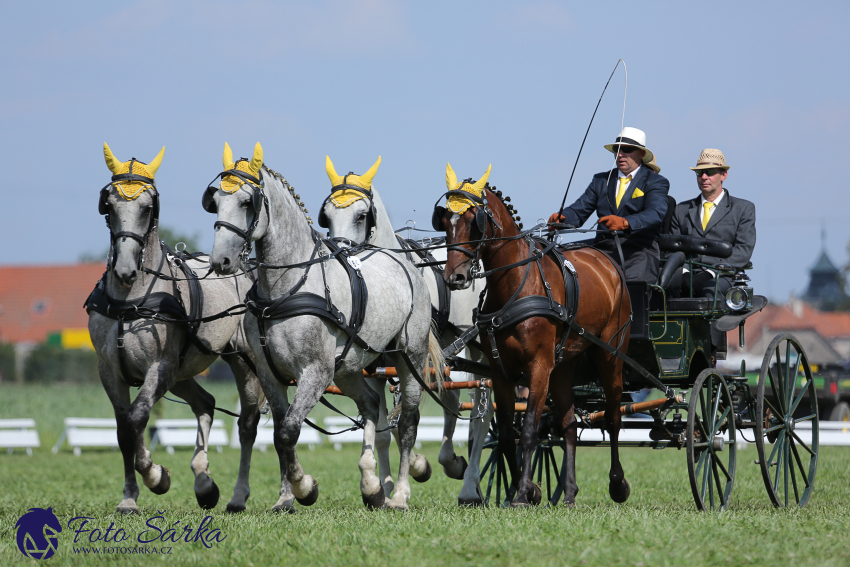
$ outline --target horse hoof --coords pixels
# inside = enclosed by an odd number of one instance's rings
[[[116,512],[126,516],[133,515],[140,515],[141,513],[139,508],[135,506],[119,506],[116,508]]]
[[[540,504],[542,500],[542,491],[541,487],[537,483],[533,483],[531,489],[529,493],[528,498],[530,504],[536,506]]]
[[[613,501],[617,503],[623,503],[627,501],[630,495],[630,486],[627,480],[625,478],[620,482],[613,481],[609,483],[609,493]]]
[[[445,473],[448,478],[456,480],[463,480],[466,471],[468,467],[468,462],[464,457],[460,456],[458,458],[462,464],[460,468],[460,472],[456,476],[452,474],[448,467],[443,467]]]
[[[306,497],[302,498],[295,497],[296,501],[303,506],[310,506],[314,504],[317,500],[319,495],[318,483],[314,478],[313,486],[310,492]]]
[[[275,505],[277,506],[272,507],[272,511],[277,513],[296,514],[296,509],[292,505],[288,504]]]
[[[361,494],[363,502],[367,509],[372,510],[385,508],[386,504],[386,499],[384,490],[382,485],[379,490],[373,495],[369,496]]]
[[[484,505],[483,501],[480,497],[472,498],[462,498],[458,497],[458,507],[467,507],[472,508],[477,507],[481,507]]]
[[[412,478],[417,482],[422,483],[427,482],[431,478],[432,474],[432,468],[430,462],[426,460],[426,468],[424,472],[418,477],[411,474]]]
[[[196,494],[197,501],[202,510],[210,510],[216,507],[220,497],[220,492],[214,481],[212,487],[206,494]]]
[[[228,503],[226,507],[226,513],[236,514],[244,512],[246,510],[246,506],[241,504],[236,504]]]
[[[160,479],[157,485],[149,489],[155,494],[160,495],[167,493],[170,488],[171,484],[171,479],[170,474],[167,468],[160,465],[162,470]]]

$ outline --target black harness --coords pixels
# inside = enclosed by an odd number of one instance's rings
[[[305,315],[314,315],[327,320],[341,329],[349,336],[342,351],[335,359],[335,371],[340,367],[345,357],[354,343],[366,349],[370,348],[358,335],[363,323],[368,301],[368,292],[360,270],[352,265],[348,260],[361,250],[341,247],[332,241],[324,239],[314,230],[313,235],[315,246],[301,278],[292,288],[276,299],[270,300],[259,298],[258,287],[256,282],[248,292],[246,303],[247,310],[257,318],[261,344],[267,361],[274,375],[280,382],[288,384],[289,380],[285,379],[273,363],[267,339],[266,325],[268,320],[283,319]],[[352,301],[351,314],[347,321],[344,314],[333,304],[326,279],[325,260],[334,257],[346,271],[349,278]],[[300,288],[306,283],[310,269],[316,262],[321,266],[324,284],[324,297],[310,292],[299,292]],[[329,253],[322,253],[322,244],[328,248]]]
[[[160,243],[162,250],[162,259],[152,281],[143,297],[128,301],[118,300],[110,297],[106,290],[106,271],[84,303],[84,308],[90,313],[94,311],[104,316],[118,321],[117,343],[121,377],[124,382],[133,387],[141,387],[143,381],[132,381],[126,364],[124,346],[125,322],[141,319],[154,319],[164,322],[182,324],[188,328],[189,340],[180,348],[179,361],[181,367],[189,348],[193,345],[204,354],[210,355],[219,354],[207,348],[197,337],[201,322],[212,318],[202,319],[203,298],[198,277],[192,269],[183,261],[178,262],[189,288],[189,311],[181,295],[179,286],[175,284],[176,296],[166,292],[156,292],[152,291],[162,269],[167,254],[175,254],[165,244]],[[236,314],[227,311],[214,318]]]
[[[475,314],[476,324],[482,332],[487,332],[490,344],[492,358],[503,377],[508,380],[498,349],[495,338],[496,331],[533,317],[545,317],[565,324],[565,329],[555,349],[555,366],[563,360],[563,351],[576,315],[580,291],[575,269],[569,261],[563,256],[555,243],[528,234],[525,239],[529,248],[529,258],[498,269],[499,271],[526,265],[522,281],[512,296],[501,309],[493,313],[481,313],[484,297],[483,293]],[[557,303],[552,295],[551,287],[544,274],[541,261],[547,254],[561,269],[567,306]],[[545,289],[545,296],[533,295],[518,298],[531,272],[532,264],[536,265]],[[496,270],[482,273],[480,277],[486,277]]]

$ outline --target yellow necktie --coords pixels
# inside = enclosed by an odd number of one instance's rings
[[[621,201],[632,178],[629,176],[620,178],[620,187],[618,193],[616,197],[616,204],[617,208],[619,208]]]
[[[702,225],[704,232],[710,219],[711,213],[711,209],[715,206],[714,203],[708,202],[703,203],[704,209]]]

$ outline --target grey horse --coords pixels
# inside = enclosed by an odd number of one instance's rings
[[[243,511],[250,493],[249,478],[250,461],[263,394],[245,343],[241,315],[223,317],[191,329],[187,323],[178,321],[190,310],[205,318],[242,303],[251,281],[242,273],[227,278],[209,277],[199,281],[201,304],[197,293],[190,295],[188,276],[178,265],[182,262],[162,248],[157,229],[159,198],[153,178],[162,160],[164,148],[149,165],[134,159],[121,163],[104,143],[105,162],[114,175],[112,182],[101,190],[99,211],[105,215],[111,232],[111,247],[107,270],[87,302],[90,335],[98,357],[99,378],[114,408],[119,446],[123,457],[125,478],[123,498],[116,510],[126,514],[139,513],[136,472],[141,473],[144,484],[155,494],[164,494],[170,488],[170,473],[165,467],[154,463],[143,436],[153,404],[169,391],[186,401],[198,420],[197,444],[191,461],[196,499],[203,509],[212,509],[219,501],[219,490],[210,474],[207,452],[215,399],[192,378],[207,368],[225,350],[221,356],[230,366],[236,378],[242,409],[238,424],[242,449],[238,477],[227,511]],[[200,271],[209,266],[192,259],[186,263],[189,269]],[[140,387],[135,399],[131,399],[130,386]]]
[[[217,214],[215,241],[211,261],[217,273],[227,275],[238,269],[255,242],[259,266],[257,286],[249,293],[248,307],[255,316],[245,318],[247,340],[257,354],[259,377],[271,406],[282,479],[291,491],[283,491],[275,509],[293,511],[294,500],[309,506],[318,499],[318,482],[303,470],[297,458],[296,443],[304,420],[333,381],[345,395],[353,399],[364,421],[364,439],[359,463],[361,496],[366,507],[406,509],[411,494],[409,476],[424,482],[432,470],[424,456],[410,457],[416,436],[422,388],[410,369],[422,374],[430,355],[433,366],[440,370],[444,364],[438,342],[430,327],[430,299],[425,281],[412,264],[379,252],[348,256],[337,252],[313,230],[303,205],[283,177],[263,165],[262,148],[258,142],[252,159],[234,162],[229,146],[225,145],[220,186],[210,185],[204,195],[204,209]],[[388,351],[398,370],[401,391],[398,424],[400,443],[400,467],[392,498],[387,495],[376,471],[375,444],[379,397],[364,381],[363,369],[378,357],[380,351]],[[362,279],[369,294],[353,345],[343,327],[355,319],[358,305],[344,261],[352,268],[352,278]],[[295,380],[298,387],[290,405],[286,388]],[[289,310],[290,316],[274,316],[277,309]],[[398,280],[409,283],[399,288]]]
[[[331,194],[322,206],[320,224],[328,228],[328,238],[355,243],[367,243],[381,248],[398,249],[400,244],[379,193],[373,184],[370,191],[358,191],[357,186],[343,187],[344,177],[337,174],[330,158],[326,155],[326,170],[333,186]],[[448,477],[465,481],[458,496],[459,505],[482,505],[483,499],[480,488],[480,459],[493,411],[492,404],[487,403],[489,396],[485,390],[475,389],[473,393],[473,415],[477,417],[471,421],[470,462],[454,453],[453,439],[457,418],[453,412],[444,411],[444,428],[442,444],[438,459]],[[464,330],[473,324],[472,317],[480,290],[470,287],[463,290],[452,291],[450,295],[449,324],[440,336],[441,344],[447,345],[458,338],[458,330]],[[438,285],[442,284],[442,274],[429,267],[420,269],[428,287],[434,309],[439,309]],[[389,444],[389,431],[378,437],[381,480],[390,487],[393,479],[383,474],[387,451],[381,449]],[[459,407],[459,390],[443,390],[440,395],[444,405],[453,409]],[[489,365],[484,354],[476,349],[470,348],[473,360]],[[447,251],[441,248],[430,251],[435,259],[445,261]],[[403,282],[397,280],[396,285],[403,286]],[[483,413],[478,411],[482,406],[486,408]]]

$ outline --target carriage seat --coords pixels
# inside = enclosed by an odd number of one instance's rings
[[[687,256],[710,256],[722,258],[727,258],[732,255],[733,249],[730,243],[723,241],[686,235],[662,234],[659,238],[659,246],[661,251],[668,252],[682,252]]]

